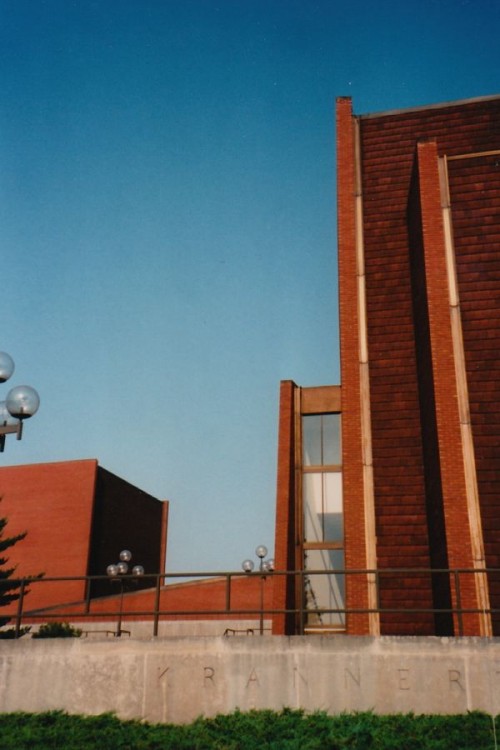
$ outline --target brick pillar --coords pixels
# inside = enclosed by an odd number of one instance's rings
[[[472,542],[474,516],[471,512],[470,494],[468,499],[459,408],[456,353],[457,341],[454,348],[452,324],[450,313],[449,280],[446,259],[446,249],[438,161],[437,145],[433,140],[417,144],[418,177],[422,224],[423,255],[427,296],[430,344],[436,409],[436,420],[449,568],[474,568],[474,558]],[[479,605],[478,594],[479,576],[461,574],[460,579],[461,608],[476,609]],[[480,615],[467,613],[463,618],[463,635],[485,635]],[[457,604],[453,578],[451,582],[453,605]],[[455,617],[455,628],[459,625]]]
[[[294,399],[297,386],[291,381],[281,381],[280,391],[277,488],[275,538],[275,571],[294,571],[296,567],[295,553],[296,549],[296,507],[295,484],[295,431],[294,427],[295,419]],[[295,607],[295,585],[294,576],[274,575],[274,609],[281,610]],[[272,618],[272,630],[275,635],[294,634],[294,625],[295,619],[293,615],[275,614]]]
[[[351,98],[338,98],[337,103],[337,184],[338,248],[342,408],[342,450],[345,542],[345,565],[347,569],[367,569],[361,422],[360,355],[356,245],[356,212],[355,201],[356,183],[355,138]],[[366,609],[368,605],[368,587],[365,575],[346,575],[346,608]],[[366,614],[347,616],[347,632],[351,634],[369,634],[369,619]]]

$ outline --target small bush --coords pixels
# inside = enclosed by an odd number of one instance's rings
[[[50,622],[40,626],[38,632],[32,634],[32,638],[61,638],[80,637],[83,630],[75,628],[68,623],[62,622]]]
[[[15,628],[10,628],[8,629],[4,629],[0,630],[0,639],[16,639],[16,632]],[[26,634],[31,630],[30,626],[26,627],[23,627],[19,629],[18,637],[21,637]]]

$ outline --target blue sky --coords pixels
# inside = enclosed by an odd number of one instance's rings
[[[500,93],[499,0],[351,0],[0,0],[0,242],[4,283],[0,348],[14,356],[17,370],[9,384],[28,383],[38,388],[42,404],[20,443],[9,438],[1,462],[8,464],[98,457],[100,464],[154,495],[171,500],[168,564],[175,571],[237,569],[260,542],[273,547],[279,381],[290,378],[305,386],[339,382],[336,257],[334,103],[337,96],[351,95],[358,114]]]

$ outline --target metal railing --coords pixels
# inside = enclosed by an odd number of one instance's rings
[[[121,636],[123,621],[152,621],[152,635],[157,636],[160,622],[172,620],[229,619],[249,619],[258,621],[260,633],[264,633],[264,621],[282,616],[295,620],[294,632],[301,635],[308,631],[307,624],[312,620],[333,617],[344,623],[353,617],[371,615],[408,617],[416,619],[423,616],[446,616],[452,619],[454,633],[459,636],[465,633],[464,618],[468,615],[477,615],[497,618],[500,631],[500,609],[491,607],[487,610],[461,606],[468,596],[464,596],[464,588],[470,588],[477,575],[487,576],[489,581],[495,579],[500,591],[500,569],[458,569],[393,568],[375,570],[359,569],[353,570],[275,571],[271,573],[211,572],[190,572],[147,574],[141,577],[141,582],[150,581],[151,587],[134,588],[132,578],[128,576],[118,577],[122,589],[117,596],[114,591],[114,585],[107,576],[52,577],[9,579],[9,588],[14,584],[18,585],[16,609],[0,610],[0,614],[11,617],[10,628],[14,622],[15,637],[20,637],[24,625],[48,621],[95,622],[116,622],[116,628],[107,632]],[[361,577],[365,586],[374,586],[376,593],[376,607],[348,607],[342,602],[337,606],[308,605],[305,594],[307,581],[318,576],[330,576],[342,581],[347,588],[355,577]],[[75,601],[30,608],[28,592],[54,583],[68,587],[73,582],[81,582],[86,594]],[[266,587],[266,582],[276,583],[280,577],[293,578],[296,583],[293,590],[302,592],[296,599],[295,605],[275,608],[268,605],[273,590]],[[428,597],[431,583],[439,579],[447,590],[443,606],[435,607],[408,606],[412,591],[418,594],[424,581]],[[219,606],[197,606],[196,583],[217,586]],[[192,606],[168,605],[169,601],[186,586],[193,587]],[[127,599],[130,594],[144,598],[147,604],[143,609],[127,609]],[[92,597],[92,587],[105,581],[109,583],[109,593]],[[254,582],[254,587],[235,591],[236,582],[242,579]],[[245,606],[232,606],[236,594],[241,603],[247,594]],[[339,632],[341,626],[330,628]],[[413,586],[408,586],[408,581],[413,579]],[[106,607],[111,601],[115,606]]]

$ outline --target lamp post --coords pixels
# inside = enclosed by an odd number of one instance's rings
[[[4,452],[5,442],[5,438],[7,434],[16,433],[18,441],[22,439],[23,425],[23,421],[36,413],[39,407],[40,401],[38,394],[34,388],[25,385],[12,388],[7,394],[6,400],[0,402],[0,452]],[[0,383],[6,382],[14,372],[15,366],[13,359],[5,352],[0,352]]]
[[[133,578],[133,582],[137,584],[137,579],[145,574],[143,565],[134,565],[129,572],[129,564],[132,559],[132,554],[130,550],[124,548],[119,555],[119,562],[108,565],[106,572],[112,583],[116,581],[120,583],[119,615],[115,633],[115,637],[121,637],[123,631],[122,629],[123,599],[125,583]]]
[[[263,545],[259,545],[254,552],[259,559],[260,587],[260,625],[259,629],[260,635],[263,635],[264,629],[264,582],[268,573],[272,573],[274,570],[274,559],[265,560],[268,553],[267,547]],[[242,569],[248,574],[250,574],[254,571],[255,565],[252,559],[245,559],[242,564]]]

